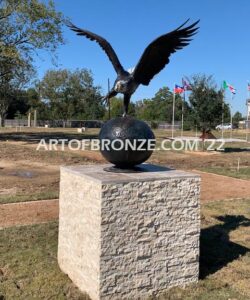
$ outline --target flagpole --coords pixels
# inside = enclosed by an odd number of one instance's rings
[[[224,102],[225,98],[224,100],[225,94],[225,89],[223,89],[223,93],[222,104],[222,122],[221,135],[221,139],[225,138],[224,137],[224,110],[225,100]]]
[[[174,138],[174,131],[175,117],[175,89],[174,87],[173,94],[173,101],[172,116],[172,138]]]
[[[248,109],[249,111],[248,107],[249,107],[248,103],[249,99],[247,99],[247,104],[246,102],[247,106],[247,116],[246,131],[246,140],[248,143],[248,139],[249,127],[249,113]]]
[[[249,114],[248,107],[248,103],[250,96],[249,81],[247,81],[247,94],[246,107],[247,111],[246,122],[246,142],[248,142],[248,137],[249,125],[248,120],[249,122]]]
[[[181,127],[181,137],[183,137],[183,133],[184,121],[184,110],[185,96],[185,90],[184,88],[184,93],[182,99],[182,115],[181,124],[182,122]]]
[[[233,94],[231,91],[231,98],[230,111],[230,115],[231,129],[230,137],[232,140],[233,132],[233,122],[232,107],[233,98]]]
[[[247,96],[248,100],[250,96],[249,81],[247,81],[247,82]]]

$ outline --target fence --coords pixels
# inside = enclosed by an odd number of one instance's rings
[[[45,127],[46,124],[48,127],[57,128],[59,127],[64,128],[79,128],[83,127],[88,128],[101,128],[105,121],[95,120],[42,120],[37,120],[36,122],[36,126],[41,127]],[[28,125],[28,120],[26,119],[6,119],[5,122],[5,127],[29,126]],[[156,122],[157,124],[157,128],[162,129],[167,129],[171,130],[172,129],[172,125],[171,123],[161,122]],[[182,122],[176,121],[174,127],[175,131],[181,128],[181,123]],[[155,122],[146,121],[146,123],[150,126]],[[31,127],[35,126],[34,125],[34,120],[31,120]],[[250,127],[250,120],[249,122],[249,129]]]
[[[172,128],[172,124],[164,122],[159,122],[158,124],[158,128],[161,129],[167,129],[171,130]],[[182,122],[176,121],[174,125],[174,129],[176,130],[181,128],[181,123]]]
[[[69,128],[79,128],[83,127],[90,128],[101,128],[104,122],[103,121],[95,120],[66,120],[68,121],[62,120],[37,120],[35,124],[39,127],[45,127],[45,125],[49,125],[47,126],[52,127],[58,128],[56,127]],[[5,122],[5,127],[7,127],[28,126],[28,120],[26,119],[6,119]],[[31,127],[35,126],[34,125],[34,121],[32,119],[31,123]]]

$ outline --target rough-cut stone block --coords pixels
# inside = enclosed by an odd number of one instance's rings
[[[87,292],[93,300],[106,299],[147,299],[148,296],[155,295],[170,287],[179,285],[183,286],[187,284],[198,280],[199,256],[200,217],[199,206],[200,184],[199,176],[181,171],[144,164],[148,172],[136,173],[110,173],[102,170],[108,165],[61,167],[59,237],[58,260],[61,268],[83,292]]]

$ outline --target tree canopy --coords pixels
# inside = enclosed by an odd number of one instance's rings
[[[145,99],[136,103],[136,110],[137,116],[141,119],[149,121],[164,121],[169,123],[173,122],[172,121],[173,94],[168,87],[160,88],[153,98],[149,99]],[[176,95],[175,104],[175,118],[177,121],[181,119],[182,103],[182,98],[178,95]],[[187,103],[184,104],[186,110],[188,108]]]
[[[100,87],[94,85],[92,73],[88,70],[84,69],[79,69],[72,71],[65,69],[59,70],[49,70],[41,81],[37,87],[40,91],[42,99],[46,103],[50,113],[50,118],[66,120],[71,119],[99,119],[103,117],[104,113],[104,108],[101,103]]]
[[[64,42],[61,28],[64,21],[62,14],[56,11],[52,0],[45,2],[37,0],[0,0],[0,86],[1,90],[0,97],[0,111],[1,127],[11,101],[13,92],[16,90],[16,85],[24,84],[31,78],[34,73],[33,63],[35,54],[40,50],[45,50],[54,53],[58,46]]]
[[[50,0],[46,3],[38,0],[0,0],[0,60],[10,66],[18,64],[19,65],[30,64],[33,60],[33,54],[42,49],[53,53],[61,43],[62,44],[64,41],[61,29],[64,19],[61,13],[56,11],[54,6],[54,2]],[[6,73],[0,72],[2,76]]]
[[[189,78],[189,82],[192,88],[192,91],[189,97],[191,118],[193,125],[196,125],[201,128],[206,129],[213,128],[222,122],[222,114],[224,110],[224,121],[228,121],[230,116],[229,109],[228,105],[224,101],[223,89],[218,89],[214,80],[212,76],[207,76],[204,74],[199,74],[193,76]]]

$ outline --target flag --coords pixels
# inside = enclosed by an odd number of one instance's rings
[[[231,92],[231,93],[236,94],[236,90],[232,85],[228,85],[228,87]]]
[[[175,83],[174,93],[176,94],[180,94],[184,92],[184,88],[183,87],[176,84]]]
[[[189,91],[193,89],[192,88],[190,84],[184,79],[182,79],[182,82],[183,88],[185,91]]]
[[[236,94],[236,90],[233,86],[229,84],[224,80],[223,83],[223,88],[225,91],[228,87],[229,89],[231,92],[231,93]]]
[[[223,84],[223,89],[227,89],[228,87],[228,85],[226,81],[224,79]]]
[[[248,91],[250,91],[250,83],[248,83],[247,88]]]

